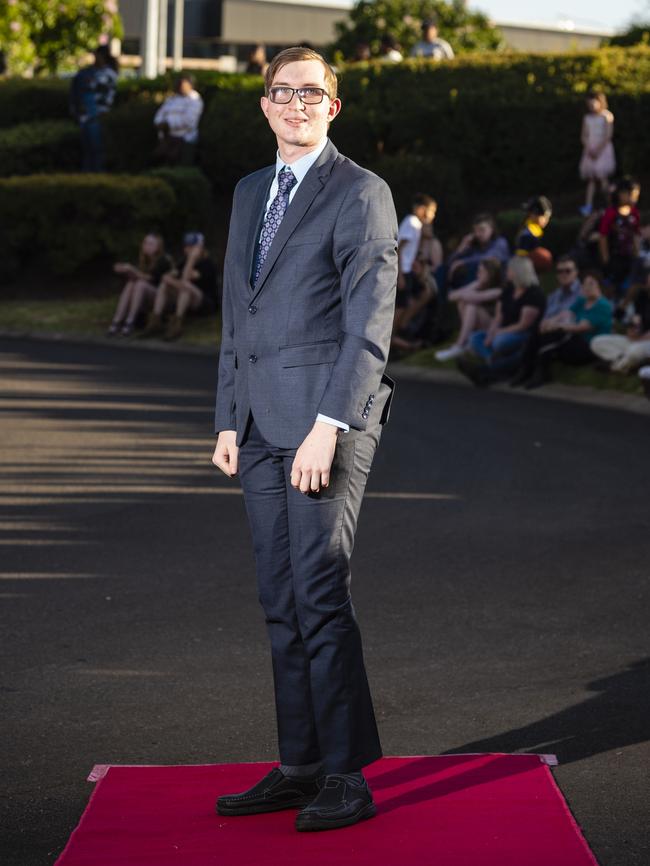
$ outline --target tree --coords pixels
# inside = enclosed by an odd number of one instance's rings
[[[378,55],[381,37],[388,33],[397,39],[405,56],[420,37],[422,20],[432,16],[438,20],[439,35],[449,41],[456,53],[498,49],[502,42],[501,35],[485,14],[467,9],[464,0],[453,0],[449,3],[442,0],[359,0],[349,14],[349,20],[336,23],[337,40],[329,47],[335,58],[353,58],[358,43],[368,43],[373,55]]]
[[[640,21],[633,22],[626,31],[610,38],[606,41],[608,45],[617,46],[630,46],[640,44],[650,44],[650,20],[644,22]]]
[[[96,47],[100,41],[105,41],[114,36],[121,36],[122,31],[115,0],[0,0],[0,47],[5,53],[8,70],[11,74],[54,74],[65,68],[74,66],[81,56]]]

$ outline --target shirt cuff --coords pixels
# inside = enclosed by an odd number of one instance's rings
[[[324,422],[338,427],[345,432],[349,432],[350,426],[344,422],[339,421],[328,416],[318,413],[316,420]]]

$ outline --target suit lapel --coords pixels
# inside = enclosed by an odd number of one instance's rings
[[[316,162],[307,173],[300,184],[293,199],[287,209],[270,247],[252,297],[258,296],[274,264],[288,240],[299,224],[317,194],[323,187],[330,173],[338,152],[334,145],[329,141]]]
[[[275,172],[275,165],[263,175],[254,195],[248,220],[248,227],[245,251],[244,264],[247,282],[252,292],[251,283],[254,253],[257,239],[260,233],[266,203]]]

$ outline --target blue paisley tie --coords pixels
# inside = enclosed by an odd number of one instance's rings
[[[257,256],[253,285],[257,283],[260,274],[272,242],[278,230],[287,208],[289,201],[289,193],[298,180],[289,167],[285,166],[278,175],[278,192],[270,206],[265,219],[260,238]]]

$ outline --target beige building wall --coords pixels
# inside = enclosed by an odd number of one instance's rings
[[[249,43],[264,42],[270,44],[286,45],[305,40],[317,45],[323,45],[333,41],[336,35],[334,27],[335,22],[346,19],[348,9],[307,4],[271,2],[259,2],[259,0],[224,0],[222,10],[222,41],[226,43]]]
[[[525,52],[564,52],[574,50],[590,50],[598,47],[604,36],[610,35],[609,32],[588,32],[536,26],[529,26],[522,24],[499,23],[495,24],[500,30],[507,45],[514,50]]]

